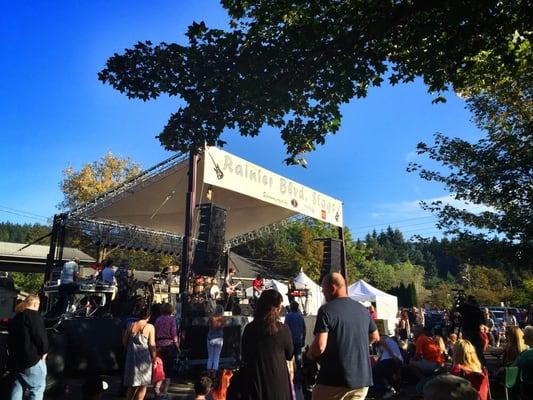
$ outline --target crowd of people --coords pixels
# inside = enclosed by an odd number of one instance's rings
[[[520,378],[517,382],[515,390],[522,393],[523,398],[528,398],[533,377],[533,349],[530,348],[533,340],[533,326],[527,324],[527,318],[521,318],[523,325],[521,329],[516,318],[510,318],[511,311],[503,332],[490,329],[495,325],[492,315],[487,308],[481,309],[473,297],[469,296],[462,300],[451,313],[443,312],[446,316],[458,313],[457,324],[446,323],[446,317],[443,324],[436,325],[429,322],[422,309],[400,309],[398,313],[397,326],[394,337],[383,335],[378,343],[373,370],[375,389],[382,392],[382,398],[393,398],[406,382],[416,385],[418,391],[425,394],[428,382],[446,373],[466,379],[475,390],[480,400],[491,399],[489,379],[497,390],[503,386],[507,369],[514,367],[518,368]],[[489,366],[485,358],[485,354],[491,354],[499,358]]]
[[[285,313],[281,293],[271,289],[261,289],[255,304],[253,320],[245,326],[241,340],[241,363],[236,371],[221,370],[219,361],[224,342],[224,305],[218,305],[208,320],[207,347],[207,372],[199,377],[195,385],[196,399],[288,399],[304,398],[319,399],[365,399],[370,390],[381,399],[393,398],[406,384],[413,384],[425,399],[455,398],[488,400],[490,396],[489,379],[502,382],[508,368],[515,367],[519,371],[517,389],[521,393],[531,393],[533,374],[533,326],[527,325],[523,329],[511,320],[503,335],[493,333],[490,313],[479,308],[473,299],[467,299],[458,309],[463,315],[463,323],[456,329],[433,331],[422,309],[400,310],[394,335],[379,334],[375,321],[377,314],[373,306],[368,308],[348,297],[346,282],[340,273],[330,273],[323,278],[321,285],[326,302],[318,311],[310,346],[305,347],[306,339],[305,321],[297,303],[292,301],[283,321],[281,317]],[[167,399],[169,384],[175,373],[176,360],[180,347],[178,321],[172,304],[153,305],[141,300],[124,324],[123,344],[125,349],[123,383],[126,399],[143,399],[151,386],[156,399]],[[13,377],[10,399],[20,400],[26,391],[37,400],[44,397],[48,343],[43,321],[39,311],[39,297],[30,294],[17,308],[17,313],[9,326],[10,365]],[[499,365],[489,371],[484,354],[490,346],[502,345]],[[69,266],[73,276],[77,273],[75,266]],[[97,385],[101,394],[102,383],[97,381]]]

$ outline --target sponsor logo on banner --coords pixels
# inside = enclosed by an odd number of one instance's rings
[[[342,211],[342,203],[338,200],[307,187],[217,148],[208,146],[205,151],[204,172],[204,182],[249,196],[329,223],[338,226],[343,226]]]

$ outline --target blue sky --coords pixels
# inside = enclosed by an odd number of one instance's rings
[[[185,43],[186,28],[193,21],[204,21],[211,27],[226,27],[227,15],[217,1],[184,2],[153,1],[147,2],[100,1],[84,2],[60,1],[0,1],[0,139],[0,221],[27,222],[43,222],[57,211],[56,206],[62,199],[59,187],[63,169],[70,165],[75,168],[99,158],[109,151],[140,163],[148,167],[170,156],[155,138],[180,100],[164,98],[153,102],[130,100],[97,80],[97,74],[103,67],[107,58],[141,40],[163,41]],[[446,104],[431,105],[431,97],[420,80],[412,84],[372,89],[367,98],[353,101],[343,106],[342,127],[337,134],[328,138],[326,144],[307,157],[308,168],[288,167],[281,162],[286,156],[278,131],[266,126],[259,137],[251,139],[243,138],[234,133],[225,134],[226,150],[343,201],[345,221],[357,238],[374,227],[379,230],[390,224],[403,230],[406,236],[438,234],[432,216],[419,208],[418,200],[444,197],[448,195],[439,184],[424,182],[417,175],[406,173],[407,162],[417,160],[415,149],[418,141],[429,141],[436,131],[468,139],[478,138],[480,134],[472,123],[462,100],[450,93]]]

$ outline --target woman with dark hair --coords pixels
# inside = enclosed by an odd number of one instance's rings
[[[245,327],[242,338],[242,358],[243,362],[242,399],[264,400],[268,399],[285,400],[291,400],[291,388],[287,361],[293,358],[293,345],[290,330],[284,325],[279,322],[279,318],[282,306],[282,296],[276,290],[264,290],[257,302],[254,314],[254,320]]]
[[[146,307],[139,311],[139,320],[131,323],[125,332],[123,338],[123,344],[126,348],[126,357],[124,369],[124,386],[128,387],[126,400],[143,400],[146,394],[147,386],[151,384],[152,367],[152,363],[155,358],[155,330],[153,325],[148,322],[150,315],[150,309]]]
[[[398,328],[399,335],[401,340],[407,340],[410,336],[410,323],[407,311],[403,310],[402,310],[400,314],[400,318]]]
[[[154,389],[156,394],[156,398],[165,397],[170,383],[170,379],[173,374],[174,364],[179,346],[177,333],[176,320],[174,315],[172,315],[174,310],[172,305],[169,303],[165,303],[160,306],[160,316],[155,320],[156,346],[160,352],[166,379],[161,384],[155,385]]]

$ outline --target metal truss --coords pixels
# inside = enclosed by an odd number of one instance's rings
[[[183,244],[183,237],[179,235],[164,231],[148,229],[131,224],[123,224],[115,221],[103,219],[97,219],[75,216],[69,217],[64,221],[67,228],[79,229],[85,234],[89,236],[97,243],[107,246],[113,246],[131,249],[142,250],[154,252],[161,252],[169,254],[180,254]],[[310,217],[299,214],[232,238],[226,241],[223,249],[228,250],[239,245],[264,237],[287,227],[290,223],[298,221],[304,221]],[[193,247],[198,241],[197,239],[193,239]]]
[[[303,221],[310,218],[302,214],[298,214],[282,220],[259,228],[255,230],[236,236],[230,239],[225,242],[225,249],[229,249],[248,242],[254,240],[267,236],[273,233],[282,229],[286,228],[290,223],[298,221]]]
[[[148,169],[136,176],[115,187],[70,211],[70,215],[74,217],[87,215],[88,213],[96,211],[104,207],[107,202],[126,197],[133,193],[132,188],[139,186],[144,187],[160,180],[169,174],[174,166],[179,164],[188,159],[189,155],[185,154],[179,153]]]
[[[78,217],[74,217],[66,219],[65,226],[68,228],[79,229],[96,243],[106,246],[110,246],[131,249],[170,254],[180,254],[183,242],[183,237],[169,232],[149,229],[130,224],[123,224],[113,221],[102,219],[94,219]]]

